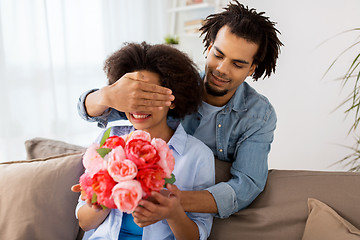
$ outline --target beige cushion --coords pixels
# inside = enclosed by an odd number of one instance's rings
[[[53,240],[76,239],[79,230],[78,223],[75,217],[75,209],[79,195],[78,193],[73,193],[70,189],[72,185],[77,183],[84,170],[82,164],[82,153],[70,153],[47,158],[23,161],[0,163],[0,233],[1,239],[9,239],[14,240],[19,239],[51,239]]]
[[[39,138],[34,138],[26,141],[25,146],[27,154],[27,159],[29,159],[44,158],[61,154],[79,152],[81,152],[85,150],[85,148],[77,145],[71,144],[61,141],[43,138],[37,137]]]
[[[289,170],[270,170],[267,183],[265,189],[253,203],[248,208],[238,212],[226,219],[222,219],[214,218],[214,222],[210,239],[225,239],[229,240],[246,239],[256,240],[271,239],[282,240],[297,239],[301,239],[303,235],[308,214],[307,202],[308,198],[314,198],[326,202],[337,210],[339,214],[353,224],[355,227],[360,228],[360,173],[342,172],[332,172]],[[217,179],[227,178],[229,176],[217,176]]]
[[[340,216],[331,208],[322,202],[318,200],[310,198],[308,201],[309,215],[306,224],[304,234],[302,240],[317,240],[321,239],[332,240],[360,240],[360,230],[359,230],[346,220]]]

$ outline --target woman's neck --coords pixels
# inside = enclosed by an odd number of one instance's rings
[[[166,126],[166,127],[159,128],[155,129],[154,128],[150,129],[144,129],[144,131],[148,132],[150,134],[151,138],[160,138],[167,142],[170,140],[173,135],[175,131],[172,129],[167,125]]]

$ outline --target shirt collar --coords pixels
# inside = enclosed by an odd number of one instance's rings
[[[171,138],[168,143],[169,147],[174,150],[180,155],[183,155],[185,149],[185,145],[187,141],[187,134],[181,124],[180,123],[175,131],[175,132]]]
[[[227,107],[224,109],[229,110],[231,109],[238,112],[244,111],[247,111],[246,102],[246,89],[248,89],[248,84],[245,82],[243,82],[237,89],[233,96],[232,97],[226,105]]]

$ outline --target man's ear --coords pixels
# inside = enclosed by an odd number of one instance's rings
[[[210,43],[206,51],[206,57],[207,57],[213,45],[213,43]]]
[[[248,75],[249,76],[251,76],[255,71],[257,67],[257,66],[258,65],[253,63],[250,68]]]

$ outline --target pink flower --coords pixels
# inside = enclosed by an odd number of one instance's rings
[[[116,185],[115,186],[112,191],[112,197],[114,200],[116,207],[121,211],[128,213],[132,213],[138,204],[142,197],[143,193],[141,186],[139,182],[135,180],[131,180],[127,181],[121,182]]]
[[[92,188],[92,182],[93,182],[91,177],[89,173],[87,172],[86,172],[80,176],[80,178],[79,182],[81,186],[81,188],[85,191],[87,200],[88,199],[92,199],[93,194],[94,192]]]
[[[172,150],[169,149],[169,147],[165,141],[159,138],[154,138],[151,143],[156,149],[159,155],[160,159],[158,163],[157,164],[164,170],[166,179],[167,178],[171,178],[171,173],[173,172],[175,164],[175,160],[172,153]]]
[[[125,147],[125,142],[123,138],[118,136],[110,136],[112,137],[108,137],[102,147],[103,148],[109,148],[114,149],[119,146]]]
[[[113,187],[117,184],[111,177],[107,171],[105,170],[101,170],[95,174],[92,178],[93,182],[92,187],[97,196],[97,203],[109,208],[116,208],[114,201],[111,197]]]
[[[99,148],[99,144],[94,143],[87,149],[83,157],[83,164],[84,166],[90,174],[92,176],[96,173],[101,170],[106,169],[106,163],[102,157],[100,156],[96,150]]]
[[[141,130],[137,130],[127,135],[121,136],[113,136],[106,139],[102,147],[108,149],[101,149],[101,155],[105,155],[103,159],[97,151],[99,144],[92,144],[86,151],[83,158],[83,164],[86,169],[86,173],[81,176],[79,182],[88,200],[96,196],[96,203],[109,208],[117,208],[122,211],[129,213],[133,211],[142,197],[148,197],[152,191],[160,191],[163,187],[165,182],[165,178],[171,178],[171,174],[174,169],[175,162],[172,153],[165,141],[161,139],[155,139],[151,140],[150,134]]]
[[[163,170],[160,166],[156,165],[155,165],[150,168],[139,169],[136,179],[140,182],[143,190],[146,194],[146,197],[150,195],[151,191],[159,191],[164,188],[163,187],[165,183],[165,174]]]
[[[136,130],[128,134],[126,138],[126,142],[128,142],[132,140],[133,139],[142,139],[142,140],[150,142],[151,141],[151,137],[149,133],[141,130]]]
[[[138,169],[143,168],[145,168],[153,165],[159,161],[159,159],[160,159],[155,147],[151,145],[150,141],[146,141],[141,139],[133,139],[129,141],[128,141],[125,147],[125,152],[128,159],[132,161],[137,165]]]
[[[122,147],[120,146],[111,151],[109,155],[108,162],[108,171],[111,177],[117,182],[125,181],[134,179],[137,173],[137,168],[134,162],[130,161],[132,160],[125,159],[125,153]]]

